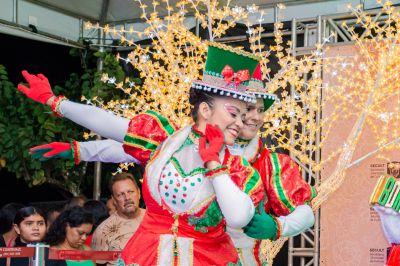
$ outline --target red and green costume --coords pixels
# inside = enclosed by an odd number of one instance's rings
[[[266,197],[263,202],[265,211],[276,218],[278,228],[277,229],[276,238],[283,236],[291,236],[299,233],[312,225],[313,221],[313,215],[310,207],[306,206],[315,195],[315,191],[301,176],[298,165],[288,156],[284,154],[274,153],[263,147],[261,140],[258,136],[250,141],[242,140],[238,140],[230,149],[232,153],[243,156],[246,159],[256,168],[260,175],[262,180]],[[252,238],[246,235],[240,230],[235,230],[228,228],[228,232],[231,236],[234,242],[243,265],[261,265],[260,256],[260,240]],[[290,225],[292,223],[298,224],[299,219],[304,219],[305,221],[303,226],[295,228]],[[295,217],[286,218],[297,209]]]
[[[225,231],[227,222],[223,214],[214,188],[216,179],[226,175],[240,191],[245,192],[251,199],[252,204],[257,205],[264,197],[262,183],[258,174],[247,161],[238,156],[231,155],[227,149],[221,151],[220,155],[223,167],[210,172],[205,170],[196,150],[196,143],[201,134],[190,126],[174,133],[175,127],[164,118],[153,113],[132,118],[124,143],[125,151],[141,161],[144,166],[147,162],[143,185],[143,195],[146,205],[146,215],[142,223],[123,251],[122,258],[126,265],[235,265],[238,261],[238,256],[232,241]],[[206,178],[214,176],[215,179]],[[236,207],[232,206],[233,212]]]

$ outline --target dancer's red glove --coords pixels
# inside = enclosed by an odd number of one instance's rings
[[[199,152],[205,166],[208,162],[213,161],[215,161],[220,163],[219,154],[220,151],[224,143],[224,136],[222,132],[218,126],[216,125],[213,126],[208,124],[207,123],[204,136],[199,140]],[[208,143],[208,148],[207,145],[207,141]]]
[[[45,145],[36,146],[31,148],[29,153],[31,154],[33,158],[38,159],[41,161],[46,161],[50,159],[54,158],[73,159],[73,153],[72,148],[70,143],[58,142],[51,142],[53,143],[43,144]]]
[[[18,89],[23,93],[29,98],[35,101],[39,102],[43,104],[46,104],[47,100],[53,96],[54,96],[54,94],[51,89],[51,87],[49,83],[47,78],[43,75],[41,74],[35,75],[29,74],[26,70],[22,70],[22,74],[26,80],[29,84],[30,88],[27,87],[21,84],[18,84]]]

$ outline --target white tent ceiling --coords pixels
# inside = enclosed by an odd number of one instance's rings
[[[144,23],[140,18],[141,12],[138,1],[132,0],[12,0],[0,0],[0,33],[15,35],[22,37],[66,45],[82,47],[79,40],[83,38],[97,38],[97,32],[85,31],[83,25],[85,21],[89,21],[128,27],[132,26],[144,28]],[[288,21],[294,18],[298,19],[343,13],[347,12],[347,2],[354,5],[363,4],[364,8],[375,8],[376,0],[231,0],[230,6],[246,6],[254,3],[265,11],[264,23],[272,23],[277,19],[274,7],[279,3],[283,3],[288,7],[281,12],[280,20]],[[189,15],[187,23],[188,27],[193,27],[195,22]],[[165,16],[165,9],[157,8],[160,17]],[[149,6],[153,0],[141,0]],[[171,6],[178,0],[169,0]],[[162,6],[164,1],[158,0]],[[219,0],[223,3],[228,0]],[[29,26],[34,25],[33,30]]]
[[[61,0],[32,0],[31,2],[60,12],[72,15],[88,20],[102,21],[106,23],[135,22],[140,20],[141,11],[139,8],[139,2],[132,0],[67,0],[69,1]],[[269,8],[279,3],[283,3],[287,5],[300,5],[321,2],[327,2],[330,0],[233,0],[230,5],[233,6],[237,5],[242,6],[253,4],[257,5],[263,8]],[[152,1],[153,0],[143,0],[142,2],[150,6]],[[165,9],[160,9],[160,16],[165,15]],[[175,0],[171,0],[168,2],[172,5],[178,1]]]

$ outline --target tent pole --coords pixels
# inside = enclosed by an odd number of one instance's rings
[[[93,199],[98,200],[100,200],[101,190],[101,174],[102,170],[101,165],[102,167],[101,162],[95,162],[94,171],[93,197]],[[110,1],[108,0],[103,0],[102,7],[99,24],[104,25],[107,18],[107,15]],[[103,31],[99,30],[98,34],[99,40],[99,47],[100,45],[99,51],[103,53],[105,50],[104,46],[105,42],[105,35]],[[101,72],[103,69],[103,59],[100,57],[97,62],[97,71]],[[101,140],[101,136],[97,135],[97,140]]]
[[[101,162],[95,162],[94,169],[94,173],[93,194],[93,199],[98,200],[100,199],[101,189],[101,174],[102,170],[101,166]],[[99,43],[100,45],[99,50],[100,52],[104,52],[104,46],[103,48],[104,40],[104,33],[101,31],[99,31]],[[103,59],[99,56],[97,63],[97,71],[102,71],[103,69]],[[101,140],[101,136],[97,134],[96,140]]]

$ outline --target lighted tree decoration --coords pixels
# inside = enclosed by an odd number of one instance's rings
[[[93,98],[90,103],[96,102],[104,108],[128,117],[148,109],[153,109],[168,117],[183,126],[191,121],[188,116],[189,108],[187,97],[192,80],[200,78],[205,58],[206,45],[203,41],[188,30],[183,23],[185,14],[189,13],[183,7],[187,4],[194,15],[199,21],[202,27],[206,28],[211,39],[222,37],[226,30],[235,26],[236,22],[240,21],[248,26],[250,45],[252,52],[262,57],[263,78],[268,82],[268,91],[272,93],[280,93],[281,100],[273,110],[277,116],[267,117],[267,121],[273,121],[274,129],[286,131],[285,127],[275,122],[287,115],[288,106],[299,105],[289,99],[287,89],[293,86],[305,96],[308,92],[320,90],[322,82],[320,75],[314,75],[306,77],[309,73],[320,73],[323,58],[321,52],[299,58],[292,55],[290,44],[285,49],[282,37],[282,23],[276,23],[274,32],[275,36],[275,44],[266,48],[261,42],[262,25],[264,13],[253,5],[244,8],[236,6],[231,8],[227,5],[218,8],[218,1],[210,2],[206,1],[188,2],[181,1],[177,5],[176,13],[167,3],[168,15],[162,19],[158,18],[156,11],[158,3],[153,1],[153,12],[148,16],[146,12],[146,6],[139,2],[143,12],[143,17],[149,26],[143,33],[136,32],[132,29],[126,30],[107,27],[101,28],[106,32],[113,32],[116,36],[121,38],[121,42],[134,46],[133,52],[129,54],[128,58],[118,58],[132,64],[146,78],[142,87],[138,87],[130,82],[117,82],[114,78],[104,74],[102,78],[104,82],[115,84],[116,88],[124,90],[130,97],[126,102],[112,102],[104,104]],[[152,39],[152,48],[135,45],[134,40],[121,37],[134,32],[139,35],[144,34]],[[276,56],[281,67],[280,71],[271,79],[268,64],[271,53]],[[259,15],[259,25],[251,25],[249,15]],[[315,117],[307,115],[308,119],[300,121],[305,124]],[[125,169],[129,165],[121,164],[119,170]],[[266,255],[274,254],[266,250]],[[267,256],[268,260],[272,260],[273,256]],[[321,95],[315,94],[313,100]],[[284,143],[284,137],[278,144]],[[301,156],[301,152],[293,154]],[[279,8],[285,8],[281,4]],[[328,63],[326,57],[324,63]],[[280,110],[277,114],[274,110]],[[308,88],[305,92],[303,87]],[[286,146],[280,145],[288,150]],[[88,27],[93,26],[88,23]]]
[[[306,87],[298,81],[288,81],[291,85],[292,93],[283,95],[274,112],[268,113],[267,124],[265,134],[270,135],[278,142],[278,146],[283,147],[292,153],[304,170],[306,168],[309,174],[318,174],[324,165],[332,161],[336,161],[334,169],[321,184],[317,187],[318,195],[311,203],[314,210],[318,209],[328,198],[331,194],[339,188],[345,179],[347,169],[373,155],[384,159],[382,151],[399,150],[399,134],[400,78],[399,74],[400,68],[399,62],[400,56],[399,44],[400,34],[400,18],[399,11],[392,6],[391,1],[383,2],[382,15],[387,19],[377,22],[359,6],[350,9],[357,18],[356,24],[351,26],[343,22],[343,26],[351,33],[357,52],[356,56],[345,59],[338,58],[334,64],[317,63],[336,85],[332,86],[318,79],[313,80],[318,84],[308,82]],[[320,160],[315,159],[321,149],[333,138],[335,133],[330,131],[340,120],[355,121],[349,134],[342,144],[330,154]],[[353,155],[359,143],[360,138],[367,128],[372,131],[374,138],[370,140],[376,145],[376,149],[355,159]],[[268,261],[272,261],[286,239],[281,239],[273,243],[266,241],[264,245]],[[328,114],[318,117],[327,105],[334,107]],[[355,28],[363,28],[363,35],[357,34]],[[322,52],[317,44],[316,54]],[[288,136],[287,131],[295,132]]]
[[[129,107],[123,111],[115,109],[117,102],[101,106],[128,117],[148,109],[154,110],[169,118],[181,126],[190,123],[190,107],[188,101],[188,94],[192,81],[201,77],[201,71],[204,67],[205,58],[207,47],[206,43],[188,29],[184,23],[188,8],[198,20],[202,27],[206,28],[211,41],[215,38],[223,35],[226,30],[235,26],[236,22],[246,18],[248,12],[229,8],[229,3],[223,7],[219,6],[219,1],[179,1],[173,8],[168,1],[163,1],[168,14],[162,18],[158,17],[157,9],[161,3],[153,0],[151,9],[141,1],[137,1],[142,9],[142,17],[148,26],[142,33],[132,28],[126,30],[114,28],[108,26],[102,27],[86,23],[87,28],[94,28],[102,30],[106,33],[113,33],[116,37],[121,39],[121,43],[135,47],[127,58],[118,58],[129,63],[140,72],[141,77],[144,78],[144,83],[140,88],[129,82],[119,82],[105,74],[102,81],[115,84],[117,88],[122,89],[129,95]],[[151,47],[143,47],[135,43],[133,38],[129,39],[123,36],[133,36],[133,34],[149,37],[152,41]]]
[[[239,22],[248,25],[250,48],[253,53],[262,57],[263,77],[267,84],[268,92],[279,95],[279,100],[265,116],[266,125],[262,136],[270,135],[278,146],[269,147],[273,150],[278,147],[288,151],[307,175],[318,175],[325,164],[336,161],[334,171],[320,184],[316,184],[318,195],[313,201],[313,208],[317,209],[343,182],[347,169],[356,163],[383,150],[398,148],[399,130],[399,69],[399,56],[398,39],[399,15],[389,2],[385,2],[382,10],[387,16],[387,20],[379,24],[358,7],[351,9],[358,18],[357,23],[365,29],[363,36],[358,36],[354,30],[357,25],[350,26],[343,24],[351,33],[360,52],[358,56],[327,58],[325,44],[329,41],[329,37],[315,46],[315,51],[310,55],[298,57],[293,54],[291,43],[283,44],[281,22],[276,23],[274,31],[275,44],[266,48],[261,41],[263,12],[253,5],[245,8],[236,6],[232,8],[229,3],[222,5],[217,1],[200,1],[182,0],[172,7],[168,1],[162,2],[167,10],[167,16],[160,18],[157,12],[160,3],[153,0],[150,14],[146,5],[138,1],[143,13],[142,17],[149,26],[142,32],[106,27],[93,26],[106,32],[112,32],[121,39],[121,43],[135,47],[127,58],[119,58],[132,64],[144,79],[143,86],[139,87],[129,81],[118,81],[104,73],[102,81],[115,84],[116,88],[124,90],[129,97],[124,101],[116,101],[104,104],[96,99],[92,99],[104,108],[128,117],[149,109],[155,110],[168,117],[181,126],[190,123],[188,99],[188,93],[192,80],[201,78],[201,72],[205,62],[206,43],[187,29],[183,22],[188,13],[197,18],[201,26],[207,29],[211,40],[222,37],[228,29],[234,27]],[[351,131],[344,143],[329,155],[320,160],[320,151],[335,133],[330,131],[340,119],[356,118]],[[374,132],[375,140],[378,148],[354,161],[353,154],[363,130],[368,126]],[[265,258],[270,264],[286,239],[281,239],[275,242],[267,241],[263,243]],[[123,37],[133,33],[147,36],[152,39],[152,47],[145,47],[135,44],[134,39]],[[268,65],[271,54],[278,59],[280,70],[271,78]],[[324,82],[322,72],[336,80],[332,85]],[[249,17],[259,14],[259,25],[251,25]],[[388,101],[397,103],[395,110],[385,110]],[[326,106],[333,106],[333,111],[322,113]],[[120,165],[121,170],[128,165]],[[93,27],[89,22],[86,27]]]

